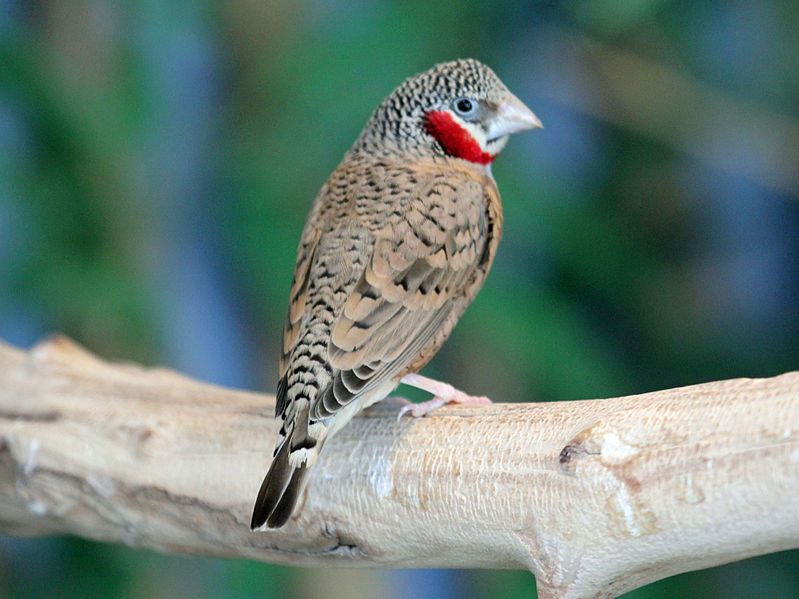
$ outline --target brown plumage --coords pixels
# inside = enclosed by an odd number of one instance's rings
[[[254,509],[252,528],[281,526],[289,519],[303,487],[305,477],[325,441],[362,409],[386,397],[402,380],[438,394],[438,399],[411,410],[418,415],[444,402],[475,400],[443,384],[415,375],[436,353],[482,285],[494,257],[502,231],[502,212],[499,194],[489,166],[513,132],[541,126],[535,115],[513,96],[490,69],[473,59],[445,63],[407,80],[378,107],[362,133],[317,196],[301,237],[284,334],[275,412],[283,421],[272,465],[263,482]]]

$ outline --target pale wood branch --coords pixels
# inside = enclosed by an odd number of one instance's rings
[[[166,370],[105,363],[61,337],[24,352],[0,343],[0,525],[3,532],[22,536],[64,533],[170,552],[244,557],[279,563],[314,566],[527,568],[536,575],[541,598],[609,597],[671,574],[799,546],[799,372],[766,379],[736,379],[621,398],[556,403],[445,407],[426,419],[396,421],[397,402],[387,401],[370,409],[329,442],[314,470],[299,513],[281,530],[253,534],[248,527],[252,503],[269,462],[276,433],[272,397],[202,384]]]

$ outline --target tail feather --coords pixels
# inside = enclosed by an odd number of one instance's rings
[[[290,439],[286,439],[279,449],[262,483],[254,508],[251,524],[252,531],[265,525],[270,528],[279,528],[287,522],[293,511],[299,496],[303,488],[308,469],[306,465],[295,467],[289,463]]]
[[[293,473],[289,482],[283,494],[267,520],[267,526],[270,528],[278,528],[284,525],[291,516],[297,503],[300,494],[304,488],[305,480],[308,470],[307,465],[302,467],[293,469]]]

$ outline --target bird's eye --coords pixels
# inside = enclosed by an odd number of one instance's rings
[[[457,114],[463,117],[471,117],[477,112],[478,106],[477,101],[467,97],[459,97],[453,103],[453,108]]]

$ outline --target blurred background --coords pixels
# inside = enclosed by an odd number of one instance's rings
[[[787,0],[568,2],[385,0],[205,1],[0,0],[0,339],[24,347],[60,330],[103,357],[171,367],[216,384],[274,391],[280,334],[299,235],[312,199],[381,99],[406,77],[444,60],[470,56],[488,63],[545,123],[545,130],[515,136],[493,169],[504,199],[506,234],[486,286],[426,373],[501,401],[562,400],[616,396],[725,378],[770,376],[799,367],[799,5]],[[0,537],[0,597],[367,597],[408,598],[535,597],[535,579],[526,572],[456,571],[331,571],[285,568],[245,561],[172,557],[69,538],[28,540]],[[671,578],[625,595],[630,598],[799,597],[799,552],[794,551]]]

